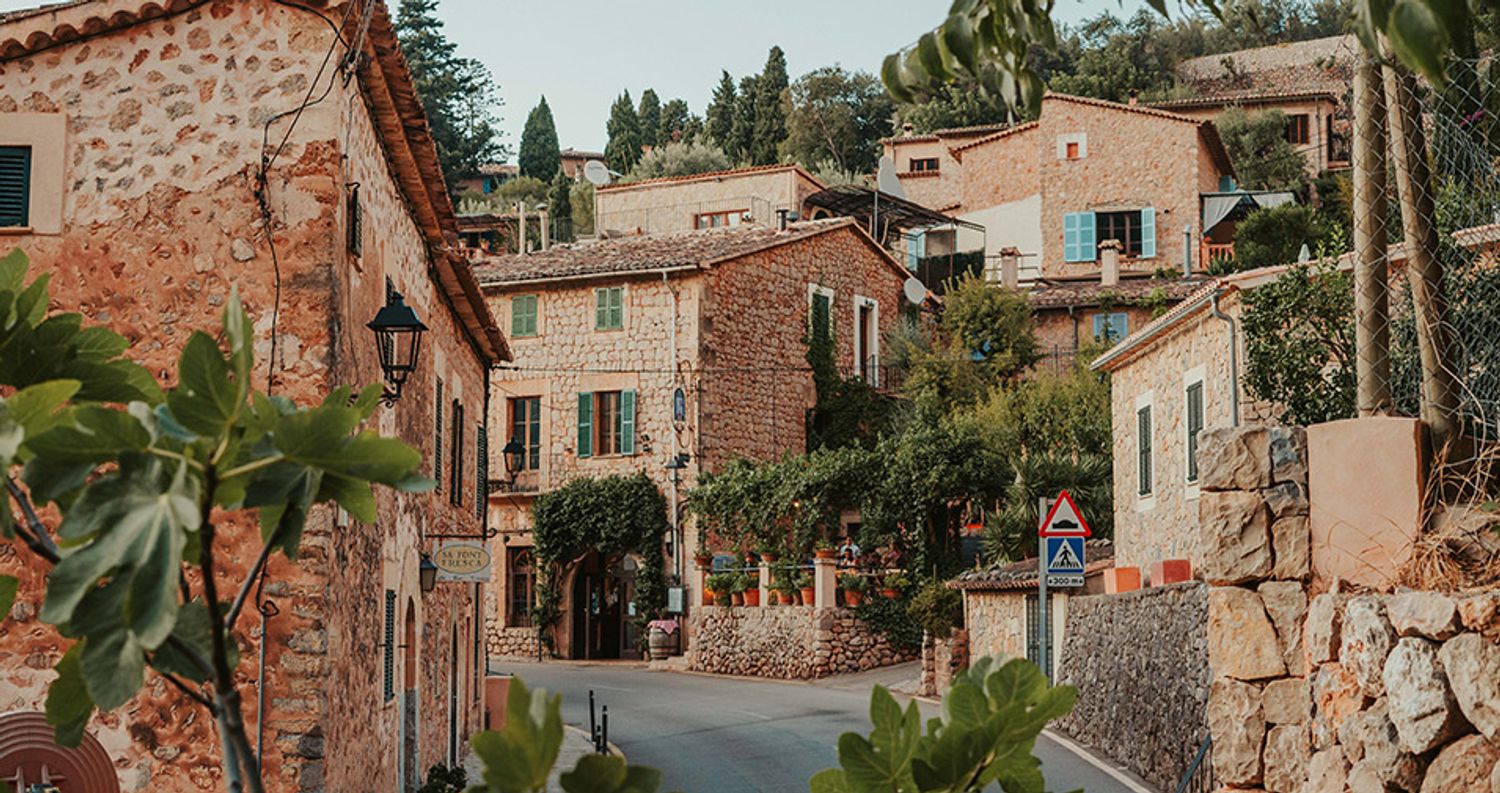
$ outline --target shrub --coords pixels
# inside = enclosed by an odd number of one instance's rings
[[[1311,206],[1285,204],[1277,207],[1254,210],[1238,223],[1235,234],[1235,255],[1232,268],[1240,271],[1296,262],[1304,243],[1313,253],[1332,241],[1334,230]]]
[[[936,637],[946,637],[963,622],[963,603],[961,595],[956,591],[948,588],[943,581],[931,580],[920,589],[908,605],[907,612],[927,634]]]
[[[921,647],[922,637],[922,627],[909,615],[905,601],[880,597],[873,597],[862,601],[855,609],[856,617],[866,624],[870,629],[885,637],[894,648],[905,650],[916,650]]]
[[[461,764],[450,768],[442,764],[437,764],[430,768],[424,784],[418,789],[418,793],[463,793],[467,786],[467,771]]]

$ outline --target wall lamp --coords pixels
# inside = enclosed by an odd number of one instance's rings
[[[400,398],[403,385],[418,364],[422,339],[427,329],[412,309],[405,304],[401,294],[393,291],[389,301],[366,326],[376,334],[381,369],[388,387],[382,396],[382,401],[389,406]]]

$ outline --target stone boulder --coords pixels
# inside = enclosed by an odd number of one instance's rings
[[[1199,501],[1199,528],[1198,545],[1200,570],[1205,580],[1212,584],[1231,585],[1261,580],[1269,576],[1273,568],[1273,557],[1269,534],[1268,514],[1263,500],[1257,492],[1202,492]]]
[[[1200,432],[1197,449],[1200,477],[1200,486],[1204,491],[1255,490],[1271,485],[1271,472],[1270,435],[1266,427],[1253,425],[1204,430]]]
[[[1311,709],[1311,698],[1306,678],[1293,678],[1276,679],[1266,684],[1263,694],[1263,710],[1266,721],[1271,724],[1283,725],[1296,724],[1304,724],[1309,720]]]
[[[1350,715],[1338,729],[1339,741],[1346,758],[1351,764],[1350,781],[1351,788],[1358,777],[1373,777],[1379,785],[1414,792],[1421,779],[1421,766],[1419,758],[1401,748],[1397,731],[1388,716],[1386,700],[1376,700],[1369,709]],[[1364,786],[1383,791],[1383,787],[1369,785],[1367,781]]]
[[[1314,753],[1308,763],[1308,782],[1302,789],[1307,793],[1322,793],[1330,791],[1345,791],[1350,765],[1339,748],[1335,747]]]
[[[1366,595],[1352,598],[1345,609],[1341,635],[1340,660],[1359,682],[1362,690],[1367,696],[1378,697],[1384,694],[1382,676],[1386,659],[1395,643],[1396,635],[1385,615],[1383,604],[1379,597]]]
[[[1257,590],[1275,629],[1281,654],[1287,670],[1293,674],[1300,674],[1303,668],[1302,625],[1307,609],[1307,595],[1301,584],[1295,581],[1271,581],[1262,583]]]
[[[1325,593],[1314,598],[1309,605],[1303,633],[1304,645],[1309,662],[1319,664],[1336,660],[1341,641],[1341,633],[1343,610],[1347,597],[1340,594]]]
[[[1307,765],[1311,754],[1308,731],[1305,725],[1279,725],[1270,728],[1267,735],[1263,758],[1264,768],[1264,788],[1273,793],[1298,793],[1307,774]]]
[[[1242,680],[1254,680],[1284,676],[1286,671],[1275,630],[1260,597],[1253,591],[1238,587],[1214,587],[1209,590],[1207,634],[1210,667],[1215,675]]]
[[[1307,484],[1307,449],[1306,430],[1301,427],[1285,427],[1277,426],[1269,428],[1267,432],[1272,481],[1278,483],[1291,482]]]
[[[1490,781],[1491,793],[1500,793],[1500,761],[1497,761],[1491,775]]]
[[[1420,754],[1468,731],[1469,727],[1448,684],[1447,677],[1438,661],[1438,644],[1422,638],[1406,637],[1399,640],[1387,659],[1383,674],[1389,716],[1406,751]]]
[[[1304,486],[1295,482],[1285,482],[1262,490],[1262,495],[1274,519],[1297,516],[1307,516],[1309,509],[1308,497]]]
[[[1490,592],[1465,598],[1457,604],[1461,622],[1466,629],[1480,633],[1493,641],[1500,641],[1500,592]]]
[[[1291,580],[1304,580],[1309,577],[1311,569],[1311,549],[1307,515],[1291,515],[1277,519],[1273,522],[1271,530],[1274,559],[1272,576],[1278,579]]]
[[[1500,760],[1500,749],[1481,736],[1471,735],[1453,742],[1441,750],[1428,768],[1419,793],[1475,793],[1484,790],[1493,776],[1494,767]]]
[[[1340,728],[1345,720],[1362,709],[1364,701],[1359,684],[1351,672],[1338,663],[1329,663],[1319,667],[1312,678],[1311,691],[1313,703],[1312,740],[1314,749],[1321,750],[1333,746],[1337,741]]]
[[[1400,636],[1418,636],[1443,641],[1460,632],[1457,605],[1452,598],[1441,593],[1421,591],[1409,591],[1396,594],[1387,600],[1386,611],[1392,626]]]
[[[1208,726],[1213,737],[1212,766],[1218,782],[1240,786],[1257,785],[1263,777],[1262,750],[1266,729],[1262,709],[1261,690],[1257,685],[1221,678],[1212,683],[1209,690],[1207,713]]]
[[[1500,742],[1500,646],[1477,634],[1465,633],[1451,639],[1444,643],[1437,655],[1447,676],[1449,685],[1464,715],[1477,730],[1492,741]]]

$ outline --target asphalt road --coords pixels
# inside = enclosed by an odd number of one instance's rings
[[[564,721],[588,729],[588,692],[592,688],[599,704],[608,706],[610,738],[632,762],[662,770],[664,790],[688,793],[791,792],[806,793],[811,775],[837,764],[835,744],[838,735],[849,730],[869,731],[868,710],[870,688],[877,683],[889,685],[916,676],[914,665],[812,683],[787,682],[650,671],[638,665],[555,663],[540,664],[494,661],[492,671],[516,674],[529,685],[562,693]],[[1069,791],[1082,787],[1089,793],[1137,793],[1150,787],[1129,787],[1044,735],[1036,747],[1051,791]],[[924,719],[937,714],[937,706],[922,702]]]

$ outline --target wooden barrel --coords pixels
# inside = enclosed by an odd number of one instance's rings
[[[679,631],[668,632],[660,628],[654,626],[650,628],[648,642],[649,653],[652,660],[663,660],[678,653]]]

